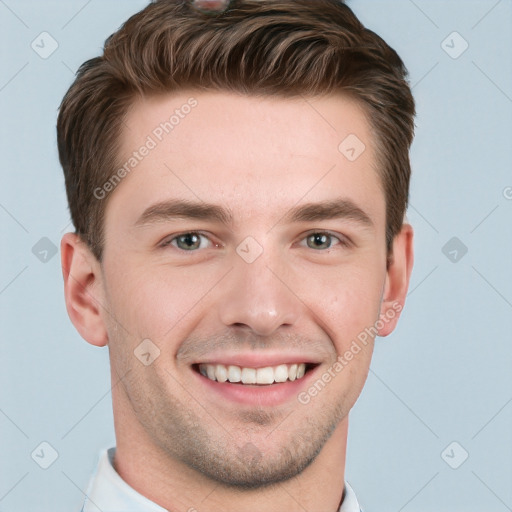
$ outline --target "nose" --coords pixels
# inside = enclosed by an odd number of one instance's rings
[[[269,336],[282,327],[293,326],[300,317],[304,305],[288,284],[284,265],[263,255],[252,263],[248,263],[236,255],[234,267],[223,284],[219,305],[219,313],[221,322],[226,326],[231,327],[245,328],[260,336]]]

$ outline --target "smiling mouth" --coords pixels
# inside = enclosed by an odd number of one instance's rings
[[[194,365],[194,369],[202,375],[210,380],[222,383],[228,382],[233,384],[248,385],[269,385],[302,379],[306,373],[318,365],[307,363],[283,364],[258,368],[242,367],[233,365],[211,364],[200,364]]]

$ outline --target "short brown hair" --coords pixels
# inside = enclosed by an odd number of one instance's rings
[[[233,91],[249,95],[312,96],[340,92],[355,98],[363,105],[375,137],[379,168],[386,200],[386,240],[389,253],[395,235],[400,231],[408,200],[410,173],[409,149],[413,139],[415,107],[404,64],[395,51],[373,32],[364,27],[349,8],[339,0],[232,0],[228,9],[215,14],[196,9],[190,0],[156,0],[131,18],[106,41],[103,55],[85,62],[79,69],[75,80],[62,101],[57,126],[59,156],[64,173],[71,216],[77,232],[88,244],[96,258],[101,261],[104,240],[103,229],[106,199],[97,200],[93,192],[114,174],[119,162],[119,141],[125,115],[136,96],[176,91],[184,88]]]

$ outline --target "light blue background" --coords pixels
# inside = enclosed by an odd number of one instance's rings
[[[418,108],[417,134],[412,153],[413,177],[409,218],[416,230],[416,260],[407,306],[396,333],[378,341],[367,385],[352,414],[346,474],[367,512],[503,512],[512,510],[512,190],[512,143],[512,2],[508,0],[411,1],[353,0],[350,4],[366,26],[380,34],[398,51],[408,66]],[[57,254],[44,264],[31,252],[34,245],[44,236],[58,246],[61,235],[70,229],[62,173],[57,159],[55,128],[57,108],[80,63],[98,54],[104,40],[130,15],[146,5],[142,0],[104,1],[66,0],[54,1],[0,0],[0,160],[1,164],[0,219],[2,236],[0,278],[1,335],[0,374],[0,512],[59,512],[79,510],[90,473],[95,466],[99,450],[114,444],[107,349],[92,348],[78,336],[68,319],[63,298],[60,262]],[[30,456],[41,441],[48,441],[60,454],[50,469],[42,470]],[[48,59],[43,59],[31,49],[31,43],[42,31],[48,31],[60,46]],[[470,46],[455,60],[444,51],[441,43],[455,30]],[[466,255],[454,264],[441,250],[455,236],[469,249]],[[470,457],[456,470],[444,461],[457,462],[463,448]],[[452,35],[445,44],[455,53],[463,42]],[[459,444],[447,460],[440,455],[453,440]]]

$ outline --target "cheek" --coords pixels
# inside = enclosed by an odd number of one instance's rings
[[[171,268],[165,265],[138,265],[126,266],[110,273],[109,285],[111,305],[114,315],[132,336],[142,339],[148,338],[153,340],[157,343],[168,339],[172,331],[186,324],[188,319],[193,317],[201,306],[203,300],[222,278],[222,272],[212,268],[203,272],[198,276],[198,271],[191,268]]]
[[[327,363],[319,378],[324,382],[333,383],[326,385],[325,402],[337,403],[346,414],[356,401],[362,390],[367,377],[372,357],[376,330],[376,323],[379,318],[381,293],[384,282],[385,272],[377,272],[377,265],[361,267],[353,266],[338,270],[337,276],[329,275],[320,281],[318,273],[314,280],[314,286],[307,301],[316,322],[330,338],[336,353],[336,359]]]
[[[366,329],[374,326],[379,317],[381,294],[385,279],[385,270],[379,271],[379,264],[365,264],[362,260],[359,265],[349,265],[314,273],[314,278],[302,279],[301,296],[308,298],[304,301],[316,317],[319,324],[327,333],[335,345],[338,354],[343,352],[358,335]]]

